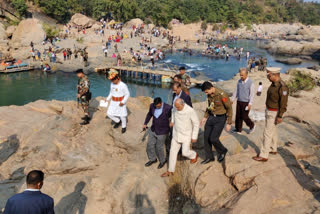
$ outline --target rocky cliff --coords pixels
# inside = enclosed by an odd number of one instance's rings
[[[264,126],[263,115],[263,103],[267,86],[264,81],[265,88],[261,97],[257,98],[252,113],[257,125],[256,131],[252,134],[235,135],[224,131],[220,139],[230,151],[223,165],[216,162],[206,165],[198,163],[191,166],[187,160],[180,158],[174,177],[164,179],[159,177],[166,169],[157,170],[156,166],[144,167],[147,158],[145,150],[147,138],[145,134],[140,132],[151,99],[146,97],[130,98],[128,104],[129,113],[128,131],[124,134],[112,128],[110,120],[105,118],[105,109],[98,108],[98,98],[91,101],[90,110],[94,117],[88,126],[79,126],[81,110],[77,108],[76,102],[46,101],[39,101],[22,106],[0,107],[0,210],[4,207],[7,199],[14,194],[22,191],[25,187],[25,174],[32,169],[42,169],[46,174],[43,192],[52,196],[55,200],[56,214],[81,212],[98,214],[108,213],[249,213],[317,213],[320,206],[320,158],[320,141],[319,104],[307,99],[290,97],[288,112],[279,128],[279,154],[271,157],[267,163],[257,163],[250,158],[259,151]],[[204,157],[203,144],[203,131],[201,129],[198,142],[192,146],[199,154],[201,161]],[[196,103],[195,108],[201,118],[205,107],[205,103]],[[228,90],[235,84],[235,79],[220,84]],[[264,74],[254,74],[251,79],[261,79]]]

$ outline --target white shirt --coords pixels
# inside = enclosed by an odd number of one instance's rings
[[[25,191],[29,191],[36,192],[41,190],[39,189],[25,189]]]
[[[184,104],[184,108],[180,111],[179,111],[175,109],[174,108],[172,118],[171,120],[174,125],[173,128],[173,137],[177,142],[181,142],[190,143],[192,139],[198,139],[199,126],[200,124],[198,117],[194,109],[189,106],[190,105]]]
[[[115,116],[126,116],[128,115],[127,111],[126,104],[127,101],[130,96],[130,93],[126,84],[121,81],[117,84],[115,84],[111,83],[110,87],[110,91],[108,97],[107,96],[107,101],[109,101],[111,100],[110,104],[108,108],[107,114]],[[122,101],[121,102],[125,105],[121,106],[119,105],[120,103],[120,101],[114,101],[113,102],[112,97],[118,97],[116,98],[124,97]]]
[[[263,86],[261,85],[259,85],[257,90],[258,92],[262,92]]]

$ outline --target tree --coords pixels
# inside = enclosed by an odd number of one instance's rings
[[[16,10],[20,17],[26,16],[28,7],[27,6],[25,2],[25,0],[12,0],[12,5],[15,10]]]
[[[63,23],[67,22],[70,17],[70,15],[68,9],[68,5],[67,1],[63,0],[41,0],[40,3],[40,5],[44,12],[50,16],[54,18],[60,22]]]

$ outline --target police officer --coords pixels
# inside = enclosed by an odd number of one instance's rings
[[[81,106],[82,108],[85,114],[86,115],[82,118],[83,122],[79,124],[83,125],[88,125],[91,119],[90,117],[88,107],[89,109],[89,102],[91,98],[90,87],[90,82],[87,76],[84,74],[82,69],[78,69],[76,72],[78,79],[79,77],[77,88],[77,97],[78,103],[80,100]]]
[[[257,156],[253,157],[254,160],[264,162],[268,160],[269,153],[274,155],[277,154],[277,144],[278,142],[277,125],[282,122],[282,118],[287,109],[288,96],[289,90],[285,83],[281,80],[280,75],[280,68],[271,67],[267,67],[267,72],[268,72],[267,76],[271,84],[267,91],[266,108],[266,118],[265,127],[262,146],[260,154]]]
[[[230,100],[227,94],[222,90],[214,87],[211,83],[206,81],[202,85],[201,89],[207,96],[207,108],[204,117],[201,122],[201,127],[205,122],[204,141],[204,146],[206,155],[206,159],[200,163],[206,164],[215,160],[213,154],[212,149],[212,145],[214,146],[218,154],[218,161],[221,162],[223,161],[228,150],[223,146],[219,139],[220,136],[227,121],[226,130],[230,132],[232,121],[232,105]]]

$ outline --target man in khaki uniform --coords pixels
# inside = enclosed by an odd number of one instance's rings
[[[281,80],[280,75],[280,68],[268,67],[267,70],[268,74],[267,75],[268,79],[273,83],[269,87],[267,92],[266,107],[266,118],[265,127],[262,146],[261,151],[259,156],[252,157],[255,160],[264,162],[268,160],[268,154],[277,154],[277,147],[278,139],[277,128],[276,126],[282,122],[282,118],[287,109],[287,106],[289,90],[285,83]]]
[[[230,132],[232,121],[232,105],[228,95],[222,90],[214,87],[211,83],[206,81],[203,84],[201,88],[203,92],[207,95],[207,108],[204,117],[201,122],[201,126],[205,123],[204,140],[204,147],[206,155],[206,159],[200,163],[202,164],[206,164],[215,160],[213,154],[212,149],[212,145],[214,146],[218,154],[218,161],[221,162],[223,161],[228,150],[225,148],[219,139],[224,127],[227,121],[226,130]]]

